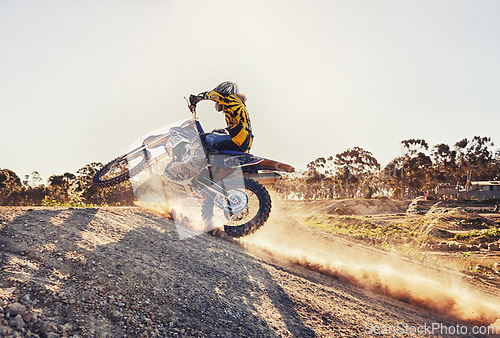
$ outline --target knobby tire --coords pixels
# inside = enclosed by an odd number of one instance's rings
[[[257,214],[249,221],[243,224],[236,226],[224,225],[224,230],[226,234],[232,237],[243,237],[251,234],[257,231],[261,227],[262,227],[269,217],[271,209],[271,199],[267,189],[258,182],[252,179],[244,178],[245,189],[252,191],[258,198],[259,202],[259,208]],[[213,216],[214,202],[214,196],[207,196],[202,205],[202,217],[207,222],[211,222]]]
[[[117,176],[113,177],[109,179],[103,179],[103,176],[106,175],[112,166],[121,161],[126,160],[130,153],[125,155],[124,155],[117,158],[107,164],[98,172],[94,175],[93,179],[93,183],[97,186],[101,188],[109,187],[117,185],[129,179],[144,170],[147,164],[148,160],[148,156],[145,156],[140,163],[135,166],[130,170],[126,170],[121,174]]]

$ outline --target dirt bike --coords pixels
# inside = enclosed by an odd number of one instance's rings
[[[93,182],[99,187],[113,186],[129,179],[133,180],[147,172],[156,172],[156,177],[161,177],[161,187],[165,196],[168,201],[187,197],[198,202],[201,207],[201,218],[207,229],[223,228],[226,234],[232,237],[240,237],[255,233],[267,220],[271,211],[271,198],[264,185],[273,184],[282,177],[279,172],[293,172],[294,168],[289,165],[243,152],[227,150],[218,151],[207,149],[204,139],[205,133],[196,114],[196,102],[188,102],[188,106],[192,114],[191,118],[171,126],[162,134],[146,138],[141,145],[105,165],[93,178]],[[145,181],[138,178],[139,183],[134,191],[140,191]],[[160,154],[152,154],[156,149],[161,149]]]

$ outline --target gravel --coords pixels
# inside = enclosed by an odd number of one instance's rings
[[[366,325],[396,325],[400,323],[430,323],[437,320],[452,325],[456,322],[439,314],[362,289],[338,279],[297,266],[286,266],[250,253],[237,242],[207,234],[179,241],[173,222],[136,207],[82,208],[0,207],[0,337],[279,337],[301,337],[366,336]]]

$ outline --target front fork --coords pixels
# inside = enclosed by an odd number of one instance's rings
[[[231,204],[236,202],[232,201],[229,192],[223,183],[214,180],[208,177],[208,174],[211,178],[211,167],[208,167],[206,172],[191,180],[185,180],[181,182],[174,180],[162,175],[163,191],[166,197],[169,195],[167,189],[168,186],[182,194],[198,195],[203,198],[207,197],[206,195],[218,196],[225,200],[228,200]]]
[[[216,182],[205,177],[200,176],[196,179],[195,179],[197,183],[201,185],[205,191],[207,191],[214,196],[218,196],[224,199],[224,200],[228,200],[230,203],[234,203],[237,201],[232,201],[229,193],[225,186],[222,182]]]

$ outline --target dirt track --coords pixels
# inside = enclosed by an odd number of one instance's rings
[[[380,259],[372,260],[376,252],[335,240],[275,214],[260,232],[241,242],[232,241],[206,234],[180,241],[173,222],[139,208],[74,209],[70,208],[19,208],[1,207],[0,212],[0,249],[2,269],[0,279],[0,336],[11,335],[53,337],[96,337],[230,336],[281,336],[312,337],[365,336],[376,327],[392,327],[409,325],[408,331],[437,323],[447,326],[466,325],[458,311],[448,311],[454,304],[425,303],[425,297],[412,297],[407,285],[401,289],[385,285],[387,276],[378,269],[374,276],[370,267],[375,268]],[[482,318],[491,322],[497,308],[481,303]],[[363,257],[372,257],[367,266],[360,268]],[[346,265],[354,253],[358,254],[350,266]],[[316,259],[317,255],[330,258],[323,262]],[[425,293],[432,289],[418,290],[414,293]],[[384,266],[390,265],[391,257]],[[444,296],[443,302],[451,301]]]

